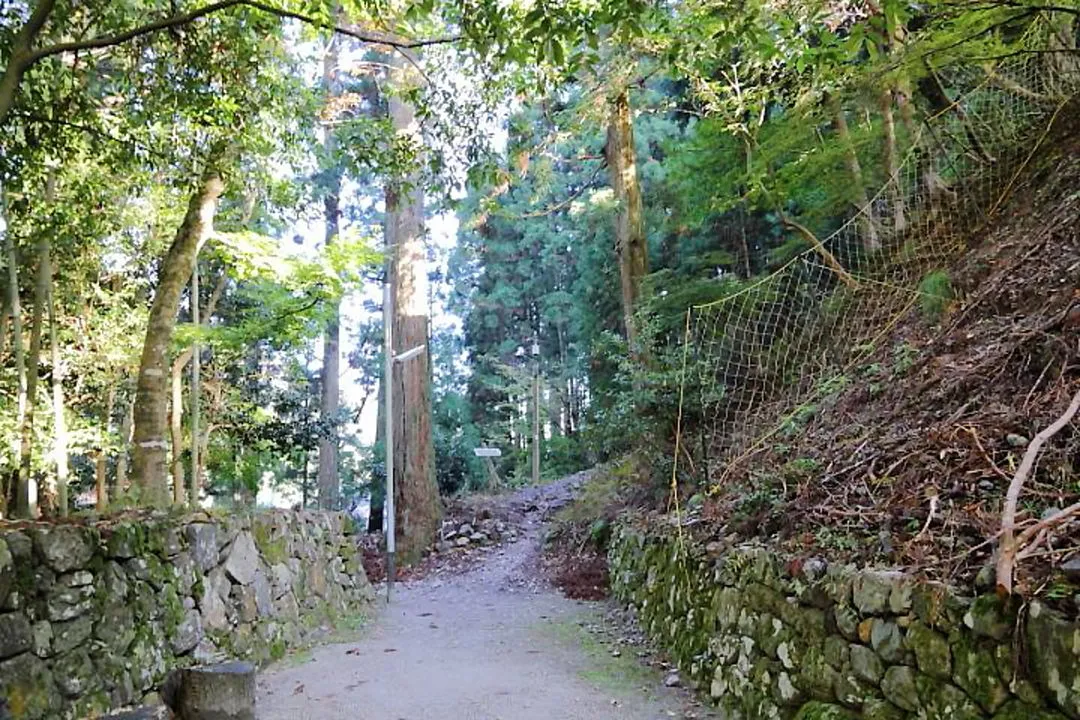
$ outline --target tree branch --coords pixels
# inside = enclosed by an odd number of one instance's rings
[[[31,52],[27,58],[26,69],[42,59],[55,55],[118,45],[139,37],[162,30],[191,23],[195,20],[227,8],[243,4],[243,0],[222,0],[220,1],[191,11],[170,16],[116,34],[98,36],[85,40],[71,41],[43,47]]]
[[[967,43],[989,34],[1000,28],[1029,17],[1038,14],[1038,9],[1019,12],[971,33],[954,41],[941,46],[927,48],[919,52],[899,55],[896,60],[888,63],[874,73],[874,78],[879,78],[889,72],[895,71],[906,63],[920,60],[925,61],[932,56],[962,46]]]
[[[1043,531],[1054,527],[1080,513],[1080,503],[1075,503],[1063,509],[1038,522],[1034,525],[1026,529],[1019,535],[1017,540],[1018,544],[1025,544],[1031,540],[1035,535]],[[1021,555],[1026,555],[1026,552],[1022,552]]]
[[[8,62],[0,78],[0,125],[4,122],[14,102],[17,90],[23,75],[33,62],[29,57],[33,43],[52,11],[56,0],[39,0],[26,23],[14,37]]]
[[[311,17],[300,13],[279,8],[257,0],[237,0],[239,4],[263,11],[284,18],[294,19],[310,25],[330,30],[336,33],[345,35],[367,43],[386,45],[400,50],[409,49],[416,49],[429,46],[455,43],[462,39],[461,35],[439,37],[417,40],[407,40],[395,35],[374,30],[364,29],[354,25],[339,25],[322,23]]]
[[[571,205],[573,201],[579,197],[587,190],[592,187],[601,170],[607,167],[606,162],[598,165],[590,177],[575,191],[559,203],[544,209],[516,215],[505,215],[511,219],[522,219],[542,217],[552,215]]]
[[[973,10],[985,9],[988,10],[1003,7],[1017,8],[1040,12],[1058,12],[1080,16],[1080,8],[1057,5],[1038,5],[1022,2],[1019,0],[992,0],[994,1],[974,6],[966,4],[960,4],[957,6],[960,12],[969,12]]]
[[[53,44],[33,50],[32,45],[54,8],[55,0],[39,0],[27,22],[13,40],[9,62],[0,75],[0,126],[6,121],[14,104],[17,91],[24,73],[42,59],[56,55],[115,46],[155,32],[188,24],[198,19],[232,7],[245,6],[283,18],[294,19],[309,25],[354,38],[363,42],[388,46],[399,52],[414,66],[419,66],[410,50],[433,45],[454,43],[463,39],[461,35],[440,37],[410,41],[388,33],[320,22],[315,18],[255,0],[223,0],[183,13],[179,13],[114,34]]]
[[[1068,408],[1058,419],[1037,434],[1030,442],[1020,465],[1009,485],[1002,516],[1002,539],[999,551],[996,572],[997,586],[999,594],[1008,595],[1012,593],[1014,568],[1019,544],[1015,534],[1015,520],[1019,495],[1024,484],[1032,470],[1044,444],[1069,424],[1080,408],[1080,390],[1074,396]],[[1038,525],[1026,532],[1023,537],[1029,538]]]
[[[198,19],[232,7],[245,6],[284,18],[293,19],[365,42],[385,45],[400,49],[410,49],[433,45],[457,42],[461,36],[452,36],[410,41],[385,33],[363,30],[353,26],[344,26],[322,23],[309,16],[279,8],[257,0],[221,0],[215,3],[154,21],[116,34],[99,36],[85,40],[60,43],[34,50],[26,57],[24,70],[43,58],[54,55],[118,45],[139,37],[162,30],[189,24]]]
[[[37,115],[32,113],[10,112],[10,116],[22,118],[29,121],[60,126],[78,130],[102,139],[106,140],[135,149],[141,150],[160,158],[167,158],[169,157],[134,139],[116,136],[98,128],[83,124]]]
[[[822,243],[813,232],[803,225],[781,213],[781,222],[787,227],[796,231],[805,238],[822,258],[826,264],[838,277],[844,284],[851,288],[858,288],[858,283],[826,247]]]
[[[40,0],[35,5],[34,9],[28,21],[20,31],[15,41],[16,46],[23,45],[28,49],[46,22],[55,5],[55,0]]]

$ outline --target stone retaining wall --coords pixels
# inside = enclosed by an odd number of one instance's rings
[[[17,530],[0,526],[0,718],[31,719],[93,716],[107,709],[145,701],[172,668],[227,658],[241,658],[262,662],[282,656],[288,647],[303,643],[342,620],[356,619],[374,596],[363,570],[351,519],[340,513],[271,512],[222,518],[201,513],[183,517],[160,514],[94,526],[37,524]]]
[[[612,585],[616,597],[634,607],[650,636],[668,650],[700,690],[709,693],[727,718],[820,720],[835,718],[963,720],[981,718],[1036,720],[1080,718],[1080,627],[1038,602],[1008,607],[991,595],[970,599],[935,583],[918,583],[899,572],[859,571],[815,559],[787,567],[763,548],[702,548],[688,539],[680,542],[672,528],[651,528],[639,523],[623,525],[615,534],[610,551]]]

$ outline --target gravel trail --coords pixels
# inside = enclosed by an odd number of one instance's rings
[[[261,720],[653,720],[702,716],[695,713],[684,690],[664,687],[662,676],[627,657],[614,658],[607,648],[597,648],[580,626],[604,606],[568,600],[536,579],[534,569],[546,510],[565,501],[574,479],[532,489],[507,498],[525,508],[521,538],[493,552],[477,568],[454,575],[436,575],[396,586],[392,604],[383,607],[357,641],[321,646],[302,664],[283,663],[260,674],[257,717]]]

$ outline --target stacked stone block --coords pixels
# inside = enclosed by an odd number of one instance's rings
[[[221,517],[202,513],[184,517],[160,513],[90,525],[79,524],[0,526],[0,717],[23,719],[84,717],[149,699],[170,669],[235,657],[261,662],[282,656],[287,648],[304,643],[338,622],[359,616],[374,596],[360,563],[360,552],[351,519],[340,513],[269,512]]]
[[[961,720],[993,718],[1000,720],[1080,720],[1080,627],[1038,601],[1005,603],[992,595],[971,598],[939,583],[917,582],[905,573],[834,566],[820,559],[784,564],[766,548],[704,546],[666,525],[628,522],[616,532],[609,552],[614,595],[635,609],[644,627],[676,660],[701,691],[709,693],[726,718],[823,720],[833,718]]]

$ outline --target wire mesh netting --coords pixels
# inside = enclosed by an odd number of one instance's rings
[[[786,219],[789,231],[802,238],[807,247],[771,273],[733,287],[733,292],[711,303],[689,308],[687,344],[696,359],[691,376],[683,378],[683,388],[699,387],[709,446],[706,475],[717,486],[734,474],[747,472],[754,456],[779,433],[808,419],[821,399],[842,389],[911,309],[921,307],[929,313],[949,301],[947,268],[993,219],[1008,198],[1017,178],[1046,140],[1051,125],[1080,87],[1076,50],[1049,52],[1056,40],[1052,16],[1030,27],[1020,52],[995,64],[941,69],[939,84],[954,89],[952,102],[912,130],[896,173],[838,229],[820,240],[800,224]]]

